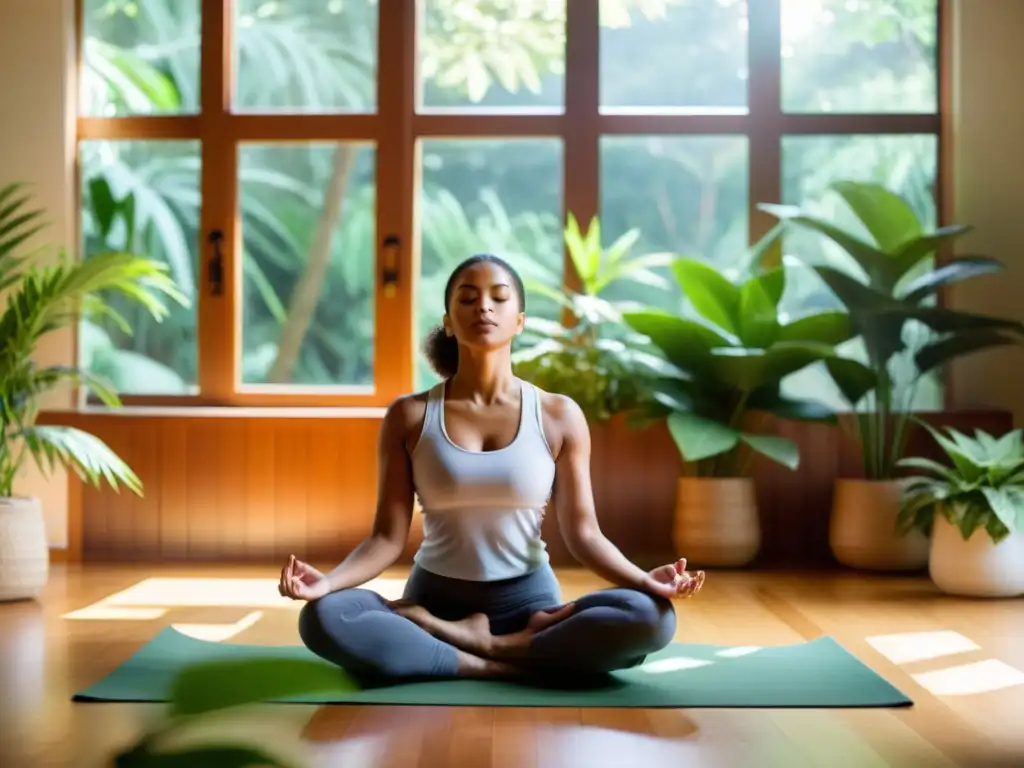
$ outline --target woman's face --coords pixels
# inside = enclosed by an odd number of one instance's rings
[[[453,335],[462,345],[484,349],[494,349],[510,344],[513,337],[522,332],[525,319],[513,279],[500,265],[485,261],[476,263],[462,270],[456,278],[444,324],[446,333]]]

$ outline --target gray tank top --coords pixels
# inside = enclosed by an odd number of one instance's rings
[[[453,443],[444,426],[444,381],[430,390],[421,435],[411,455],[414,485],[423,513],[424,539],[413,560],[421,567],[440,576],[477,581],[504,580],[529,573],[549,562],[546,547],[540,535],[545,508],[550,498],[555,475],[555,462],[544,434],[540,393],[534,385],[521,380],[521,411],[517,435],[507,447],[491,451],[472,452]]]

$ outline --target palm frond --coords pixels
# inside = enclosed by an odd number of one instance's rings
[[[133,470],[112,451],[101,439],[77,428],[65,426],[33,426],[14,434],[22,439],[39,466],[52,472],[58,464],[72,468],[81,479],[97,488],[103,479],[117,492],[122,484],[137,495],[142,495],[142,483]]]

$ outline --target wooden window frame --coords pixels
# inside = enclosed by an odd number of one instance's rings
[[[948,221],[952,203],[949,195],[950,145],[946,117],[949,112],[950,0],[939,0],[937,75],[940,102],[936,114],[799,114],[783,112],[781,101],[781,0],[748,0],[748,109],[701,112],[600,109],[599,0],[567,0],[564,110],[509,114],[473,111],[418,112],[417,0],[391,0],[378,19],[377,109],[374,114],[232,114],[232,0],[201,0],[203,32],[200,49],[201,104],[199,114],[175,116],[78,117],[76,143],[95,139],[181,139],[202,141],[201,232],[223,231],[224,292],[212,295],[206,269],[200,270],[197,289],[198,394],[193,396],[123,395],[127,406],[380,407],[413,389],[415,333],[414,297],[419,271],[416,201],[419,184],[418,142],[433,138],[555,138],[563,142],[563,213],[587,222],[600,211],[600,140],[608,135],[740,135],[748,138],[748,223],[751,242],[766,233],[776,221],[756,208],[757,202],[781,199],[781,140],[790,135],[928,134],[936,136],[938,147],[936,191],[940,223]],[[372,388],[243,387],[238,384],[241,326],[238,304],[240,281],[240,229],[237,219],[237,148],[241,142],[344,141],[374,142],[376,150],[376,260],[374,384]],[[392,266],[380,245],[387,235],[397,235],[402,245]],[[395,292],[385,296],[381,275],[387,266],[397,267],[399,279]],[[579,285],[567,251],[564,258],[564,282],[569,289]],[[83,0],[76,0],[78,41],[82,41]],[[206,242],[200,242],[201,254],[208,255]]]

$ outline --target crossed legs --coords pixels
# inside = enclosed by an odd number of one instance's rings
[[[547,671],[553,674],[598,674],[636,666],[649,654],[666,646],[675,634],[676,620],[671,602],[636,590],[617,588],[590,593],[568,605],[542,610],[531,607],[510,625],[521,624],[520,630],[492,632],[492,620],[480,612],[455,621],[438,618],[423,607],[402,601],[390,602],[370,590],[353,589],[336,592],[304,606],[298,620],[301,640],[316,654],[364,678],[384,681],[440,678],[513,676],[525,671]]]

